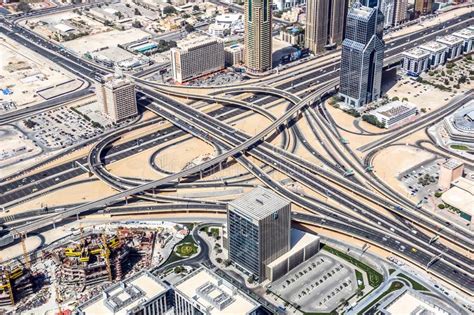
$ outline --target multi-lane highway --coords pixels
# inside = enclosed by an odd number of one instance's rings
[[[183,90],[182,94],[210,102],[218,101],[227,105],[239,105],[239,109],[232,109],[239,113],[250,110],[269,119],[272,123],[252,138],[213,118],[221,114],[225,120],[232,110],[226,107],[207,114],[179,103],[168,96],[179,92],[171,92],[166,86],[154,84],[137,78],[140,87],[139,100],[140,105],[154,112],[175,125],[142,138],[107,148],[117,135],[111,135],[92,149],[89,156],[51,168],[47,171],[1,185],[2,203],[11,203],[28,195],[34,187],[46,188],[86,172],[86,168],[121,192],[110,197],[73,207],[12,229],[10,237],[44,228],[54,222],[60,222],[68,217],[117,203],[130,196],[162,199],[155,191],[167,187],[177,187],[183,179],[199,180],[201,172],[218,167],[233,158],[263,183],[296,204],[310,211],[313,215],[294,214],[295,220],[326,227],[339,232],[352,235],[383,247],[415,263],[427,266],[435,275],[452,283],[468,293],[473,292],[472,269],[472,259],[442,244],[432,243],[430,237],[414,226],[414,222],[472,250],[472,240],[465,241],[465,230],[456,230],[452,235],[453,227],[437,231],[442,224],[432,223],[437,218],[422,219],[394,204],[401,198],[363,173],[353,155],[339,148],[337,132],[319,124],[331,123],[317,112],[303,115],[312,121],[313,130],[318,136],[330,139],[333,150],[332,161],[319,157],[332,171],[325,171],[283,149],[270,145],[267,140],[284,131],[283,148],[288,143],[285,139],[291,136],[305,142],[295,123],[309,107],[337,89],[339,60],[335,60],[286,75],[282,75],[276,82],[272,79],[273,88],[244,86],[216,89],[216,95],[200,97],[190,89]],[[144,149],[168,142],[184,135],[189,133],[213,145],[218,155],[210,161],[156,181],[144,181],[119,178],[107,172],[103,165],[136,153]],[[68,52],[14,23],[5,22],[0,28],[1,32],[47,57],[54,58],[57,63],[87,81],[107,71]],[[385,60],[394,61],[401,51],[432,39],[436,36],[462,28],[470,24],[472,20],[472,12],[425,30],[389,41]],[[343,212],[315,199],[295,194],[267,175],[273,168],[315,191],[328,194],[345,208],[354,212]],[[265,104],[282,99],[289,100],[292,104],[281,117],[274,117],[261,107]],[[395,219],[386,218],[374,208],[361,202],[359,197],[368,198],[395,213]],[[257,97],[238,101],[218,96],[223,93],[229,95],[241,93],[257,93]],[[349,180],[343,177],[338,165],[357,167],[357,175]],[[387,139],[394,141],[412,131],[407,129],[404,133],[388,134]],[[220,206],[224,204],[203,200],[195,206]],[[368,184],[381,190],[388,200],[370,190]],[[357,192],[357,198],[346,193],[338,187],[349,188]],[[368,150],[376,150],[384,147],[379,142],[369,145]],[[262,167],[255,165],[246,156],[251,155],[262,163]],[[192,200],[169,198],[161,201],[183,202]],[[142,124],[153,124],[163,120],[157,119]],[[417,128],[423,128],[426,121],[420,121]],[[293,93],[302,93],[303,99],[296,97]],[[310,144],[305,144],[305,148],[314,152]],[[456,105],[451,105],[446,111],[452,110]],[[438,112],[436,118],[446,113]],[[123,129],[123,135],[131,130]],[[406,200],[401,200],[402,204],[407,205]]]

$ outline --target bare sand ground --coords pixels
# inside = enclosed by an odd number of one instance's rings
[[[387,148],[376,155],[373,162],[374,169],[378,177],[385,182],[395,190],[404,194],[413,201],[416,201],[414,197],[410,196],[403,185],[397,178],[398,175],[408,169],[416,165],[434,157],[434,155],[426,151],[408,146],[398,145]],[[387,163],[387,161],[397,161],[393,163]]]

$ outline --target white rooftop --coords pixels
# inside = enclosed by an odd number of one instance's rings
[[[431,52],[437,52],[448,49],[447,48],[447,46],[441,43],[434,41],[430,41],[430,42],[420,45],[420,48],[427,50]]]
[[[435,307],[427,303],[416,296],[410,291],[406,291],[399,297],[391,305],[386,308],[386,312],[389,314],[398,315],[425,314],[436,315],[447,315],[449,313],[439,308],[440,307]]]
[[[383,116],[388,118],[403,114],[404,113],[416,107],[415,105],[408,102],[397,101],[393,101],[391,102],[375,109],[370,112],[372,114],[376,113]]]
[[[453,33],[454,36],[459,37],[465,39],[474,39],[474,28],[470,29],[471,28],[466,28],[459,31]]]
[[[442,194],[442,200],[446,203],[474,217],[474,181],[470,179],[462,177],[452,182],[452,186],[449,190]]]
[[[61,23],[57,24],[54,27],[61,32],[65,33],[68,32],[73,31],[74,29],[74,28],[68,25]]]
[[[449,46],[462,44],[463,43],[463,39],[460,38],[452,35],[448,35],[444,36],[437,38],[437,41],[443,44],[445,44]]]
[[[409,57],[417,59],[417,58],[428,57],[429,57],[430,53],[427,51],[417,47],[416,47],[404,52],[403,53],[403,54]]]
[[[215,38],[214,38],[207,36],[202,35],[202,36],[193,37],[185,39],[182,40],[177,42],[177,47],[182,50],[190,50],[216,43],[219,41]]]
[[[272,191],[269,190],[260,186],[249,192],[245,194],[239,198],[229,202],[229,206],[236,208],[239,212],[255,220],[260,220],[270,215],[276,211],[290,204],[290,202]]]
[[[175,284],[174,288],[177,293],[183,296],[189,301],[199,304],[201,308],[206,310],[205,314],[218,315],[241,315],[248,314],[259,307],[258,303],[242,293],[235,287],[226,281],[205,268],[200,268]]]
[[[220,23],[226,24],[230,24],[240,19],[241,18],[241,14],[237,14],[228,14],[220,15],[216,16],[215,21],[216,24],[222,24]]]
[[[126,315],[128,311],[141,304],[157,297],[168,291],[168,288],[149,272],[141,272],[133,277],[106,289],[103,293],[89,300],[78,307],[82,313],[87,315],[89,314],[93,315],[97,314],[106,315],[110,314],[119,315]],[[119,305],[123,303],[123,306]]]

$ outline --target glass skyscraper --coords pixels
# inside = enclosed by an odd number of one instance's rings
[[[290,202],[269,190],[262,187],[257,188],[228,204],[227,219],[228,229],[229,259],[234,263],[250,273],[256,276],[257,280],[262,281],[266,278],[266,265],[275,260],[290,249],[290,234],[291,217]]]
[[[382,38],[383,32],[384,18],[378,7],[372,8],[355,3],[349,11],[347,17],[345,38],[342,45],[342,50],[340,76],[340,94],[343,98],[345,103],[352,107],[359,107],[376,100],[380,97],[381,91],[384,50],[385,45]]]

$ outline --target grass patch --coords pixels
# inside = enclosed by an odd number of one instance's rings
[[[195,244],[191,243],[183,243],[176,247],[176,253],[182,257],[188,257],[196,253],[197,253],[197,247]]]
[[[175,245],[175,248],[179,248],[181,245],[188,244],[192,244],[192,246],[196,248],[196,252],[197,251],[198,246],[193,239],[191,234],[189,234],[185,237],[184,237],[182,241]],[[176,254],[174,250],[173,250],[168,258],[163,264],[163,266],[165,266],[174,262],[187,258],[188,257],[181,257]]]
[[[358,313],[358,315],[362,315],[363,314],[370,309],[382,299],[387,295],[394,291],[395,291],[403,287],[404,285],[403,283],[398,281],[394,281],[391,285],[386,291],[381,294],[373,301],[362,310]]]
[[[390,275],[396,271],[395,269],[391,268],[390,267],[389,272]]]
[[[383,276],[378,272],[369,266],[362,262],[347,254],[333,248],[325,244],[324,243],[322,249],[327,251],[347,261],[353,265],[366,272],[368,279],[369,285],[375,288],[379,286],[383,281]]]
[[[404,274],[400,273],[398,276],[405,279],[411,283],[413,289],[420,291],[429,291],[428,289],[421,284],[409,277]]]
[[[451,145],[450,147],[453,149],[465,151],[467,151],[470,149],[466,146],[462,145]]]
[[[365,288],[363,277],[362,273],[357,270],[355,270],[356,277],[359,289],[362,290]],[[360,280],[360,285],[359,283]]]

